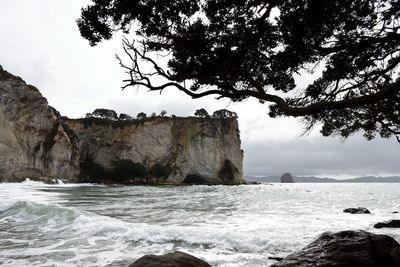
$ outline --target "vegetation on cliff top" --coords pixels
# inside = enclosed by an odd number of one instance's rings
[[[172,114],[170,117],[166,116],[166,111],[163,109],[158,117],[154,111],[149,118],[145,112],[139,112],[135,118],[127,114],[123,113],[119,114],[113,110],[109,109],[99,108],[90,113],[86,114],[85,118],[73,119],[66,117],[62,117],[63,120],[68,121],[78,121],[83,123],[86,128],[95,125],[110,125],[113,129],[122,128],[129,125],[135,125],[137,126],[142,125],[146,122],[151,122],[160,120],[173,119],[179,119],[184,120],[194,118],[192,117],[178,117]],[[236,118],[237,114],[234,112],[225,109],[217,110],[210,116],[206,110],[202,108],[195,111],[194,116],[199,118],[208,119],[223,119]]]

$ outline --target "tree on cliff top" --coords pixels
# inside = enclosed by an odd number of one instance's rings
[[[97,108],[99,109],[95,109],[92,113],[88,113],[86,114],[86,118],[93,117],[97,118],[101,118],[113,120],[117,120],[118,119],[118,115],[117,114],[114,110],[101,108]]]
[[[258,99],[261,103],[270,102],[270,117],[283,116],[302,117],[309,128],[321,122],[323,135],[339,134],[345,137],[361,129],[367,138],[373,138],[377,132],[384,138],[400,134],[400,81],[399,74],[400,52],[400,2],[396,0],[271,0],[267,1],[257,0],[230,1],[218,0],[195,1],[191,0],[140,1],[118,0],[111,1],[93,0],[91,4],[83,9],[78,24],[82,36],[94,45],[105,39],[110,39],[114,32],[121,30],[126,33],[132,29],[136,31],[135,40],[131,42],[125,39],[123,45],[132,62],[126,64],[120,60],[121,66],[127,70],[129,75],[123,88],[130,86],[141,86],[156,91],[174,87],[194,98],[212,95],[237,101],[252,98]],[[302,88],[296,87],[294,76],[316,70],[323,70],[309,85]],[[153,53],[169,54],[168,66],[162,67],[152,57]],[[154,68],[151,73],[143,71],[142,64],[149,64]],[[160,84],[155,83],[161,78],[164,82]]]
[[[209,118],[210,116],[207,111],[203,108],[199,108],[201,109],[197,109],[194,114],[195,116],[205,118]]]
[[[223,109],[215,111],[212,115],[213,118],[224,118],[237,117],[237,116],[236,112],[233,112],[226,109]]]

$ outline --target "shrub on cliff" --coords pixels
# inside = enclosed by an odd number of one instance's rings
[[[146,113],[142,112],[141,112],[137,114],[137,119],[140,120],[141,120],[147,117]]]
[[[118,119],[118,115],[117,114],[114,110],[101,108],[97,108],[99,109],[95,109],[92,113],[88,113],[86,114],[86,118],[101,118],[113,120],[117,120]]]
[[[215,118],[220,118],[220,119],[233,117],[237,117],[237,116],[236,112],[233,112],[226,109],[220,109],[222,110],[218,110],[213,113],[212,117]]]
[[[123,113],[121,113],[118,118],[120,120],[132,120],[132,117],[130,115]]]
[[[195,116],[205,118],[209,118],[210,116],[207,111],[203,108],[199,109],[197,109],[194,114]]]

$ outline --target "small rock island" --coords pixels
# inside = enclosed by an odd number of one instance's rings
[[[49,181],[56,178],[68,182],[86,182],[140,184],[244,184],[242,163],[243,159],[237,117],[222,118],[202,117],[170,117],[158,116],[147,118],[124,120],[112,120],[100,118],[91,118],[71,119],[60,115],[58,111],[48,105],[47,101],[34,86],[26,84],[22,79],[7,72],[0,67],[0,181],[21,181],[28,177],[35,180]]]
[[[289,173],[284,173],[281,177],[280,179],[281,183],[294,183],[294,180],[291,174]]]

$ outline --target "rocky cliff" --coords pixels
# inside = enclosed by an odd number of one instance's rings
[[[222,119],[200,118],[189,117],[183,118],[156,117],[141,120],[125,121],[113,121],[102,119],[65,119],[66,124],[78,135],[81,158],[81,161],[90,167],[92,162],[100,165],[96,171],[100,168],[107,170],[113,169],[115,164],[127,159],[144,167],[144,173],[130,179],[134,183],[171,183],[176,184],[185,183],[226,184],[236,184],[242,182],[242,152],[240,148],[240,141],[237,122],[236,118]],[[81,173],[90,179],[91,173],[83,168]],[[94,175],[101,176],[101,173]]]
[[[34,178],[58,178],[76,181],[79,174],[79,154],[76,146],[70,139],[64,129],[63,124],[55,110],[48,105],[47,101],[35,87],[27,84],[20,78],[12,75],[0,67],[0,180],[19,180],[27,177]]]
[[[50,107],[45,99],[35,87],[26,84],[21,78],[14,76],[0,68],[0,180],[19,180],[27,178],[58,178],[73,182],[121,182],[131,184],[141,183],[172,184],[190,183],[197,184],[240,184],[244,182],[242,178],[242,167],[243,153],[240,147],[240,140],[237,119],[233,118],[222,119],[204,118],[157,117],[138,120],[116,121],[96,118],[80,119],[70,119],[60,116],[57,111]]]

